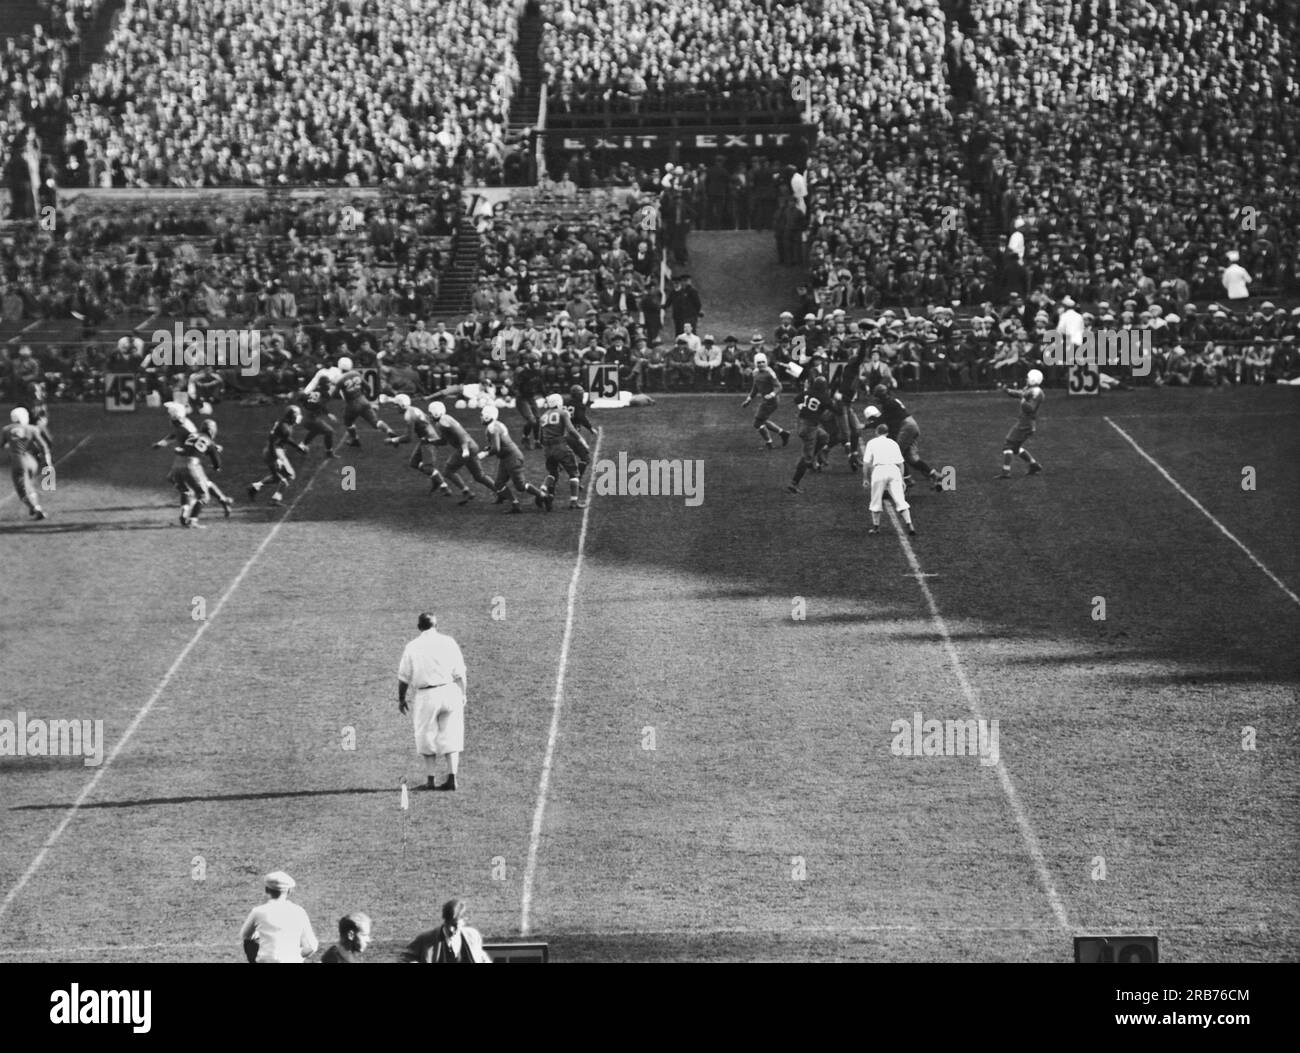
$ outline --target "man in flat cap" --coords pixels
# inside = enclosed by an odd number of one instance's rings
[[[290,900],[290,893],[297,883],[285,871],[276,871],[266,875],[264,885],[268,900],[252,910],[240,931],[240,938],[248,961],[259,963],[300,963],[317,951],[319,944],[305,909]]]
[[[412,711],[417,749],[423,757],[426,771],[426,790],[456,791],[459,756],[464,746],[464,711],[467,687],[465,663],[460,649],[454,639],[436,631],[436,619],[433,614],[426,612],[419,615],[417,622],[421,635],[407,644],[400,660],[398,682],[398,707],[401,714]],[[446,758],[449,776],[442,784],[436,783],[436,764],[439,756]],[[408,707],[407,691],[413,691],[414,707]]]

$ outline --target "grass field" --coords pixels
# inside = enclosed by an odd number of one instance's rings
[[[242,961],[236,933],[270,869],[288,869],[323,941],[344,911],[364,908],[375,920],[377,958],[389,958],[458,894],[487,938],[546,938],[555,960],[791,959],[1068,961],[1074,932],[1158,932],[1163,961],[1296,960],[1300,946],[1300,741],[1297,736],[1300,444],[1294,389],[1141,391],[1087,401],[1051,391],[1034,448],[1047,473],[993,481],[1015,403],[997,394],[913,396],[926,457],[956,470],[954,492],[914,494],[915,542],[887,518],[880,536],[866,536],[866,495],[840,454],[796,496],[784,493],[797,452],[762,450],[736,397],[666,396],[655,407],[598,413],[601,457],[698,458],[706,470],[702,505],[671,497],[594,496],[588,511],[506,516],[482,497],[466,509],[427,494],[427,483],[373,437],[335,463],[308,456],[286,512],[244,501],[274,409],[220,408],[227,467],[216,479],[240,501],[230,522],[207,513],[207,531],[180,530],[165,476],[171,455],[147,449],[167,429],[160,410],[113,416],[91,406],[55,406],[57,482],[47,523],[31,523],[14,497],[0,499],[0,669],[7,689],[0,717],[103,719],[108,749],[97,769],[70,758],[0,757],[0,961]],[[412,795],[409,812],[399,809],[398,779],[419,780],[409,721],[395,710],[395,665],[420,609],[432,609],[465,651],[471,676],[462,793]],[[925,718],[999,720],[1001,759],[892,756],[892,721]]]

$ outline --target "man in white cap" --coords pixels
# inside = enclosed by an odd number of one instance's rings
[[[419,615],[417,622],[421,635],[407,644],[399,665],[398,688],[398,709],[404,715],[411,709],[417,749],[424,759],[427,790],[456,791],[459,756],[464,746],[464,711],[467,688],[466,668],[460,648],[451,637],[437,632],[435,615],[426,612]],[[441,785],[436,782],[436,766],[439,755],[446,758],[449,776]],[[408,706],[407,691],[413,691],[414,707]]]
[[[319,946],[306,911],[299,905],[290,901],[290,892],[297,884],[284,870],[267,874],[264,882],[268,900],[252,910],[240,931],[240,939],[250,962],[265,963],[302,963],[305,958],[315,953]]]
[[[1253,280],[1249,273],[1239,264],[1239,254],[1236,250],[1227,253],[1228,265],[1222,272],[1221,281],[1230,300],[1244,299],[1249,297],[1249,283]]]

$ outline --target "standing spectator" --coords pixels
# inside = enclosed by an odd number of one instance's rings
[[[693,285],[689,275],[680,275],[673,278],[674,286],[665,305],[671,309],[674,323],[675,335],[680,335],[688,324],[694,330],[703,314],[701,300],[698,292]]]
[[[1244,299],[1249,297],[1249,283],[1253,280],[1251,276],[1239,263],[1239,253],[1234,250],[1227,253],[1228,265],[1222,272],[1221,281],[1228,298],[1232,300]]]
[[[317,951],[319,944],[305,909],[290,901],[290,891],[297,886],[295,880],[283,870],[266,874],[264,885],[268,900],[252,910],[240,931],[240,936],[248,961],[259,963],[300,963]]]
[[[491,963],[491,959],[484,949],[481,933],[464,922],[464,903],[458,899],[453,899],[442,905],[442,926],[418,935],[406,949],[405,958],[410,963],[438,964],[449,963]]]
[[[398,707],[401,714],[408,713],[407,692],[413,689],[413,721],[417,749],[424,758],[427,790],[456,791],[459,757],[464,745],[464,712],[467,690],[466,668],[460,648],[452,638],[436,631],[436,618],[429,612],[419,614],[417,623],[422,635],[407,644],[400,660],[398,682]],[[436,782],[436,764],[439,756],[446,758],[449,776],[441,785]]]
[[[371,921],[367,914],[356,912],[341,917],[338,923],[339,941],[323,954],[321,960],[322,964],[345,963],[362,963],[365,950],[371,941]]]

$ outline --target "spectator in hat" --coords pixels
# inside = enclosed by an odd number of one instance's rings
[[[339,939],[336,944],[324,952],[321,959],[322,964],[345,963],[363,963],[365,951],[371,940],[371,920],[365,913],[355,912],[341,917],[338,923]]]
[[[716,346],[713,335],[705,335],[694,353],[694,389],[698,391],[702,386],[711,388],[717,377],[717,373],[722,364],[722,350]]]
[[[1223,270],[1221,277],[1221,282],[1230,300],[1238,300],[1248,298],[1250,294],[1249,289],[1249,283],[1253,280],[1251,276],[1239,263],[1239,252],[1231,251],[1227,254],[1228,264]]]
[[[681,334],[687,324],[693,328],[698,325],[699,320],[703,315],[702,304],[698,291],[693,285],[689,275],[679,275],[673,279],[673,287],[668,296],[665,306],[671,310],[674,324],[675,335]]]
[[[297,882],[283,870],[267,874],[264,883],[267,901],[251,911],[240,931],[240,939],[249,962],[262,963],[300,963],[317,951],[319,944],[305,909],[290,900],[290,894]]]

